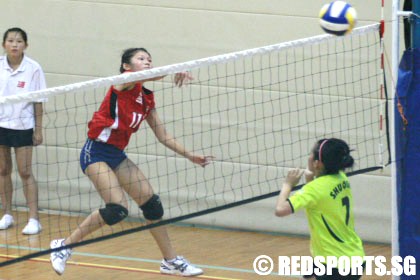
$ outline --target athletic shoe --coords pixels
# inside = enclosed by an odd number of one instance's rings
[[[13,225],[14,221],[13,216],[9,215],[10,214],[5,214],[0,221],[0,230],[3,230],[7,229]]]
[[[42,229],[41,225],[38,220],[30,218],[28,223],[24,228],[22,231],[23,234],[28,235],[34,235],[40,233]]]
[[[165,259],[162,260],[160,268],[160,272],[164,274],[168,274],[186,276],[194,276],[199,275],[203,273],[203,270],[192,265],[185,259],[181,256],[177,256],[174,260],[169,261]]]
[[[54,251],[50,254],[50,258],[51,264],[54,270],[58,275],[62,275],[64,272],[67,260],[69,259],[72,253],[72,249],[63,249],[58,251]],[[66,239],[57,239],[51,241],[50,246],[51,249],[59,248],[60,247],[65,246],[64,241]]]

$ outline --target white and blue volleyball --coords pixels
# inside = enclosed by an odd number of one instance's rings
[[[335,1],[324,5],[321,9],[319,15],[320,20],[320,24],[322,28],[325,32],[339,36],[341,36],[351,32],[355,25],[357,20],[357,13],[355,9],[351,5],[346,2],[342,1]]]

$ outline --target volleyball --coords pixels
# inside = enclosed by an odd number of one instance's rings
[[[342,1],[335,1],[324,5],[321,9],[319,15],[321,28],[326,32],[334,35],[341,36],[350,33],[354,27],[356,23],[357,19],[357,13],[355,9],[351,5],[346,2]]]

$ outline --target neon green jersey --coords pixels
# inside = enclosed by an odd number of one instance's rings
[[[362,242],[354,229],[353,200],[349,182],[347,177],[344,172],[332,175],[324,175],[308,183],[304,187],[289,198],[292,207],[294,212],[299,210],[305,207],[311,234],[311,252],[313,256],[334,256],[338,257],[343,256],[364,256],[364,251]]]

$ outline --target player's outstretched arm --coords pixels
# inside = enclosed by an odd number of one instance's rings
[[[155,109],[153,109],[150,113],[146,120],[153,131],[157,139],[164,145],[168,148],[181,155],[187,158],[194,163],[204,167],[210,163],[214,158],[213,156],[203,155],[196,154],[189,151],[172,136],[166,130],[163,123],[160,119]]]

